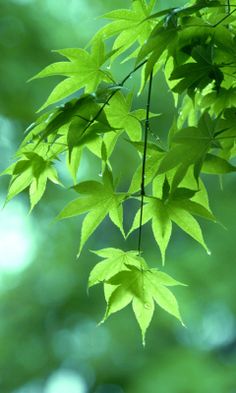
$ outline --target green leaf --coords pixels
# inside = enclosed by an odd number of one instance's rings
[[[69,152],[69,159],[74,148],[85,146],[89,148],[89,144],[95,140],[97,144],[98,135],[114,131],[114,129],[109,123],[106,115],[104,111],[102,106],[97,103],[93,96],[90,95],[79,98],[78,107],[71,120],[68,127],[67,137],[67,141]]]
[[[207,113],[204,113],[199,120],[197,127],[187,127],[175,133],[172,139],[172,145],[170,149],[166,154],[161,162],[158,170],[158,174],[166,173],[172,169],[178,167],[176,172],[175,185],[178,185],[184,177],[188,169],[192,165],[194,165],[195,177],[198,178],[202,164],[205,158],[206,154],[213,145],[214,147],[214,133],[215,121],[212,120]]]
[[[104,52],[101,48],[103,47],[103,42],[95,40],[92,49],[91,53],[90,53],[83,49],[74,49],[76,48],[57,50],[58,53],[68,58],[69,62],[62,62],[54,63],[48,66],[30,80],[59,75],[67,78],[58,84],[54,89],[44,104],[39,110],[40,111],[52,104],[58,102],[79,90],[83,88],[85,89],[85,93],[93,93],[101,81],[110,82],[112,79],[107,71],[103,71],[101,67],[106,60]]]
[[[143,225],[144,225],[151,220],[152,225],[152,229],[154,237],[159,247],[161,254],[163,266],[165,262],[165,253],[171,236],[172,228],[172,224],[165,205],[163,201],[156,198],[150,198],[148,203],[144,205],[143,214]],[[135,229],[139,228],[140,222],[140,209],[136,214],[131,228],[127,236],[129,236]]]
[[[103,321],[103,322],[112,314],[124,308],[130,303],[132,303],[133,310],[136,318],[141,330],[143,345],[145,345],[145,337],[147,329],[152,319],[156,303],[166,311],[177,318],[183,324],[178,305],[175,297],[171,291],[165,285],[182,285],[168,276],[160,274],[160,272],[155,269],[141,269],[133,265],[127,265],[128,269],[129,270],[120,272],[108,280],[107,283],[115,287],[107,301],[107,307]]]
[[[151,12],[154,5],[154,0],[148,5],[145,1],[141,0],[132,0],[131,10],[123,9],[115,10],[108,13],[104,15],[104,17],[113,21],[101,28],[95,36],[92,41],[99,39],[97,38],[107,39],[115,35],[118,35],[113,45],[113,50],[116,50],[115,54],[110,58],[113,60],[118,56],[132,47],[135,43],[139,45],[144,43],[148,38],[152,30],[153,22],[147,19]]]
[[[30,185],[31,182],[33,177],[32,171],[32,167],[29,167],[20,174],[16,176],[13,177],[10,184],[7,195],[6,202],[10,201],[10,200],[21,192]]]
[[[74,184],[78,183],[77,182],[77,174],[78,170],[81,160],[82,154],[82,150],[80,146],[76,146],[78,147],[73,147],[73,149],[71,153],[67,155],[67,166],[72,177]]]
[[[225,108],[235,107],[236,105],[236,89],[235,87],[231,87],[228,89],[221,87],[218,91],[214,91],[207,94],[203,96],[201,101],[201,105],[203,108],[207,108],[211,111],[218,116]]]
[[[210,174],[224,174],[234,172],[236,171],[236,167],[226,160],[218,156],[211,154],[207,154],[203,163],[202,172]]]
[[[218,1],[210,0],[199,0],[201,1],[197,1],[195,4],[188,6],[190,7],[183,6],[185,7],[174,7],[162,10],[155,13],[150,16],[152,19],[161,17],[162,16],[167,16],[167,20],[176,15],[178,16],[186,15],[190,15],[200,11],[201,10],[207,7],[208,8],[215,8],[220,7],[218,6],[222,4]]]
[[[158,169],[158,165],[163,156],[164,152],[155,145],[150,143],[148,143],[147,152],[146,162],[145,175],[145,186],[147,186],[152,181],[156,174]],[[136,171],[135,171],[131,182],[128,193],[132,194],[136,192],[140,191],[141,184],[142,166],[142,162],[138,167]],[[141,151],[142,153],[143,151],[143,143],[140,144],[140,146],[136,143],[132,143],[136,149]]]
[[[125,252],[121,250],[113,248],[109,248],[105,249],[96,251],[91,251],[101,257],[106,259],[95,266],[91,272],[89,277],[88,286],[91,287],[102,282],[109,280],[113,276],[120,272],[120,271],[124,271],[129,270],[127,265],[132,265],[145,268],[147,267],[146,263],[143,258],[139,256],[137,251],[131,251]]]
[[[155,27],[146,43],[142,46],[137,58],[136,64],[138,64],[151,53],[154,55],[156,64],[164,51],[168,50],[168,45],[174,41],[176,37],[177,29],[174,27],[168,28],[164,27],[162,21],[155,26]]]
[[[106,133],[102,136],[104,137],[98,136],[97,137],[92,139],[86,143],[86,147],[95,155],[100,158],[102,157],[101,151],[102,149],[102,143],[104,143],[106,147],[107,153],[107,155],[108,159],[111,155],[118,140],[121,133],[120,131],[113,131]]]
[[[30,185],[29,192],[30,199],[31,209],[32,210],[42,197],[45,191],[47,182],[47,174],[45,170],[38,178],[39,179],[33,178],[33,179]]]
[[[109,122],[112,127],[125,130],[131,140],[140,140],[142,136],[142,132],[141,121],[145,119],[145,111],[140,111],[142,110],[132,112],[131,109],[133,94],[129,94],[126,98],[121,92],[117,92],[115,96],[109,101],[109,106],[106,107],[105,112],[107,116]]]
[[[168,205],[168,211],[170,219],[177,224],[180,228],[203,246],[209,255],[210,252],[204,241],[201,229],[198,223],[194,217],[192,216],[191,211],[186,204],[179,202],[174,201],[170,201]]]
[[[173,91],[179,94],[183,93],[186,89],[190,96],[195,95],[195,89],[203,90],[207,85],[214,81],[217,90],[219,89],[224,77],[223,73],[217,65],[213,63],[211,46],[196,46],[192,51],[192,58],[197,61],[194,63],[191,62],[177,66],[173,71],[170,77],[170,81],[181,79],[181,80],[173,89]]]
[[[66,132],[72,120],[77,116],[81,116],[89,120],[100,110],[100,106],[96,102],[94,95],[86,94],[88,95],[83,95],[78,99],[73,99],[60,107],[49,111],[43,115],[39,117],[22,143],[21,148],[27,146],[28,143],[33,141],[39,138],[37,145],[44,140],[53,135],[58,137],[60,131],[65,129]],[[104,112],[100,115],[104,117]]]
[[[165,53],[169,51],[175,43],[178,36],[176,27],[165,28],[161,22],[156,25],[148,39],[141,48],[137,56],[136,64],[139,64],[142,60],[148,56],[148,59],[146,64],[145,69],[144,79],[142,83],[142,88],[144,87],[152,71],[154,75],[158,72],[164,62],[165,63],[166,58]],[[162,60],[159,65],[160,58]]]
[[[25,189],[30,186],[29,191],[31,210],[32,210],[42,197],[44,193],[46,188],[47,180],[48,179],[57,184],[61,184],[57,176],[56,168],[53,168],[53,162],[44,160],[41,156],[36,153],[32,152],[25,152],[24,155],[28,159],[24,160],[19,160],[14,166],[10,174],[12,175],[6,199],[6,203]]]
[[[179,226],[180,228],[203,246],[208,253],[210,253],[208,248],[205,243],[200,226],[197,221],[193,216],[194,215],[200,216],[211,221],[216,222],[215,218],[209,209],[207,203],[205,207],[198,202],[189,200],[188,198],[196,195],[192,191],[184,188],[177,188],[173,194],[165,195],[164,191],[166,182],[163,176],[158,176],[158,188],[155,180],[153,189],[154,197],[146,197],[143,212],[143,225],[150,221],[152,224],[152,231],[155,239],[160,249],[163,265],[165,262],[165,255],[167,247],[169,243],[172,231],[172,222]],[[140,208],[136,214],[131,228],[128,235],[140,226]]]
[[[127,194],[123,193],[116,193],[114,189],[112,177],[107,167],[103,175],[103,183],[92,181],[81,183],[73,187],[76,191],[84,195],[71,202],[62,210],[58,216],[58,219],[63,219],[72,217],[87,213],[87,214],[83,221],[81,232],[81,238],[78,256],[79,256],[85,243],[108,214],[113,223],[119,228],[123,236],[125,236],[123,228],[123,211],[122,204],[127,197]]]

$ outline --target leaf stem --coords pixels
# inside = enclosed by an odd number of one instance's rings
[[[231,10],[231,7],[230,0],[227,0],[227,14],[230,14]]]
[[[151,97],[153,78],[153,69],[150,74],[148,93],[147,103],[146,110],[146,118],[145,122],[144,139],[143,161],[142,164],[141,186],[140,191],[141,196],[140,209],[140,220],[139,229],[138,244],[138,248],[139,256],[141,253],[142,231],[143,213],[144,204],[145,190],[145,177],[146,163],[147,153],[148,139],[148,135],[150,127],[150,111]]]

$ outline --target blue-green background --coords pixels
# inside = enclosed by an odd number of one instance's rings
[[[227,229],[222,226],[201,222],[212,255],[208,256],[200,246],[175,228],[168,253],[165,271],[189,285],[175,290],[187,328],[185,329],[173,318],[160,309],[156,310],[153,321],[147,335],[147,346],[143,349],[138,328],[130,307],[113,316],[103,325],[98,327],[105,306],[101,288],[92,289],[88,297],[86,286],[89,271],[98,259],[88,251],[109,246],[133,249],[137,244],[137,234],[132,235],[126,244],[108,220],[98,229],[85,248],[79,261],[75,259],[79,241],[81,218],[54,224],[53,219],[67,201],[73,197],[73,193],[51,185],[42,200],[32,213],[28,216],[29,204],[26,192],[8,204],[0,213],[0,393],[231,393],[236,393],[236,310],[235,225],[236,217],[235,200],[236,190],[235,175],[223,179],[224,191],[220,188],[219,178],[206,177],[213,211]],[[35,112],[45,99],[56,80],[46,79],[26,84],[26,80],[52,61],[58,61],[58,56],[49,50],[67,47],[84,47],[93,34],[105,22],[95,17],[113,9],[127,7],[130,2],[118,0],[0,0],[0,170],[4,169],[11,163],[14,152],[23,136],[24,129],[35,119]],[[155,83],[151,110],[163,114],[153,126],[153,132],[163,134],[171,122],[172,114],[170,93],[161,77]],[[121,176],[123,188],[127,185],[132,173],[132,165],[137,165],[138,161],[131,148],[122,143],[114,153],[113,162],[117,176]],[[147,227],[143,241],[144,254],[151,265],[160,267],[160,254]],[[78,180],[98,176],[100,169],[97,159],[89,160],[90,156],[84,156]],[[3,204],[9,178],[4,176],[0,180],[0,196]],[[60,175],[67,187],[71,182],[62,162],[59,166]],[[132,63],[122,66],[117,62],[116,71],[122,79]],[[159,7],[181,5],[183,1],[159,1]],[[126,221],[129,226],[134,212],[130,207],[125,210]],[[137,105],[145,106],[143,99],[138,99]]]

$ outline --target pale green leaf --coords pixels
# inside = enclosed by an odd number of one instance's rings
[[[54,89],[44,104],[39,110],[40,111],[50,105],[62,100],[70,95],[83,88],[84,88],[85,93],[93,93],[101,81],[111,82],[112,79],[107,71],[100,70],[102,65],[106,60],[104,52],[103,43],[97,39],[94,43],[91,54],[83,49],[67,49],[57,51],[62,55],[67,57],[71,61],[65,62],[60,62],[52,64],[48,66],[34,77],[30,79],[42,78],[56,75],[63,76],[67,78],[58,84]]]
[[[137,251],[132,251],[124,252],[123,250],[111,248],[106,249],[93,251],[92,252],[105,259],[105,260],[97,264],[93,269],[90,274],[89,279],[88,286],[91,287],[101,282],[109,280],[113,276],[120,272],[120,271],[129,270],[127,265],[132,265],[145,268],[146,264],[143,258],[139,257]]]
[[[150,144],[148,144],[146,161],[145,174],[145,186],[146,186],[151,183],[152,179],[153,180],[157,173],[160,160],[163,158],[163,152],[154,145]],[[142,170],[142,162],[134,173],[128,192],[131,194],[136,193],[134,192],[140,191],[141,184]],[[141,150],[143,150],[143,143],[141,146]],[[137,148],[136,144],[133,146]]]
[[[113,127],[125,130],[131,140],[140,140],[142,135],[142,130],[140,121],[145,119],[145,113],[138,112],[136,116],[136,111],[132,112],[131,109],[131,94],[126,97],[120,92],[119,92],[110,100],[109,105],[105,110],[107,117],[109,122]]]
[[[67,166],[72,177],[74,184],[76,184],[77,180],[77,175],[78,169],[80,165],[82,154],[82,150],[80,146],[76,146],[78,147],[74,147],[70,155],[68,153],[67,158]]]
[[[172,225],[165,205],[162,200],[155,198],[147,198],[148,203],[144,205],[143,212],[143,217],[142,224],[145,225],[148,221],[152,220],[152,229],[154,237],[160,249],[162,258],[162,263],[165,264],[165,254],[170,238],[172,229]],[[135,216],[132,226],[127,236],[140,226],[140,208]]]
[[[45,191],[47,183],[47,179],[48,179],[46,170],[37,178],[33,178],[33,179],[30,185],[29,192],[30,202],[31,206],[31,210],[32,210],[42,197]]]
[[[10,184],[7,195],[6,202],[10,201],[10,200],[21,192],[30,185],[31,182],[33,177],[32,171],[32,167],[28,167],[24,172],[17,176],[13,178]]]
[[[123,211],[122,204],[127,196],[125,193],[115,193],[112,176],[107,167],[103,174],[103,183],[92,181],[86,181],[74,186],[74,188],[77,192],[82,194],[82,196],[71,202],[62,210],[58,216],[58,219],[63,219],[76,216],[87,212],[87,214],[82,223],[80,247],[79,249],[78,256],[79,256],[85,243],[108,214],[113,222],[120,230],[124,237],[123,222]]]
[[[147,5],[144,1],[136,0],[132,1],[132,5],[130,10],[125,9],[115,10],[108,13],[104,15],[104,17],[113,21],[101,28],[95,36],[92,41],[102,37],[104,39],[117,35],[117,37],[114,42],[113,49],[117,49],[113,56],[111,58],[112,62],[118,56],[130,48],[135,44],[142,45],[148,38],[152,30],[153,22],[147,19],[151,12],[154,3]]]
[[[226,160],[218,156],[211,154],[207,154],[203,163],[202,172],[210,174],[224,174],[236,171],[236,167]]]
[[[167,282],[169,286],[174,285],[179,285],[178,281],[174,280],[166,274],[162,275],[155,269],[141,269],[133,265],[127,265],[128,270],[119,272],[109,279],[107,282],[109,284],[107,300],[107,307],[103,321],[103,322],[112,314],[126,307],[130,303],[132,303],[134,313],[141,330],[143,345],[145,345],[145,339],[146,331],[152,319],[155,305],[154,301],[163,309],[178,319],[183,323],[181,317],[176,299],[170,290],[166,288],[165,284],[162,282]],[[114,285],[114,291],[112,288]]]
[[[210,252],[204,240],[200,226],[195,218],[191,215],[189,211],[185,210],[181,204],[181,203],[174,201],[170,201],[167,207],[170,218],[173,222],[174,222],[184,231],[203,246],[207,252],[207,253],[211,253]]]

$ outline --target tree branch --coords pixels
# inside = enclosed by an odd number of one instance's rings
[[[139,256],[141,253],[142,230],[143,214],[144,203],[145,191],[145,179],[146,161],[147,155],[148,135],[150,127],[150,117],[149,119],[150,112],[151,94],[152,90],[153,76],[153,69],[150,75],[149,84],[147,103],[146,110],[145,130],[144,131],[144,144],[143,157],[142,168],[141,183],[141,187],[140,191],[141,195],[140,216],[139,232],[138,243],[138,248]]]

